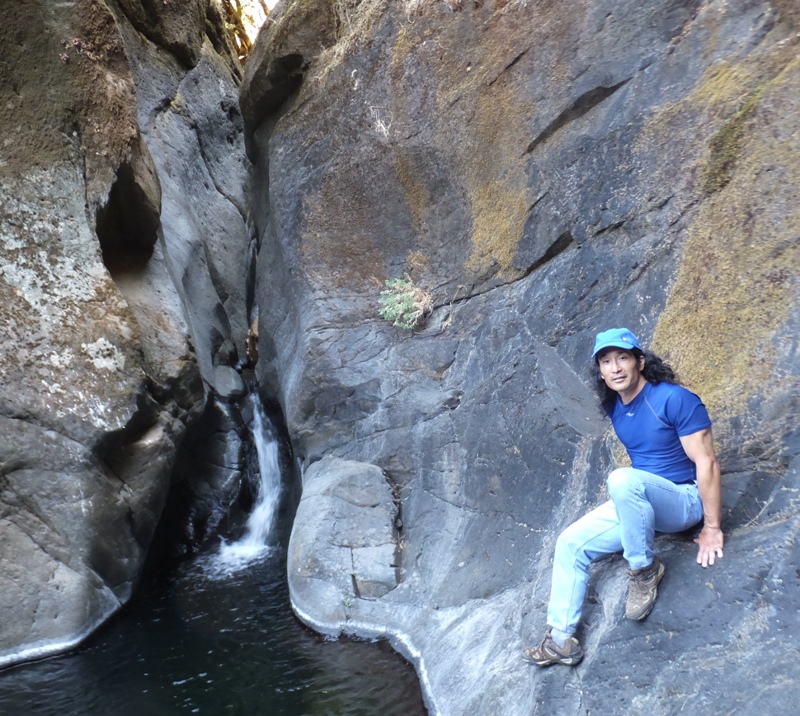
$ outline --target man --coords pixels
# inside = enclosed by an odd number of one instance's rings
[[[699,546],[696,562],[705,568],[722,557],[723,535],[720,528],[721,496],[720,471],[712,443],[711,422],[705,407],[697,396],[678,384],[672,369],[654,354],[643,351],[635,335],[625,328],[616,328],[597,334],[593,354],[603,406],[631,459],[632,467],[616,469],[608,476],[608,490],[611,499],[569,526],[558,538],[554,558],[551,592],[547,618],[549,629],[541,644],[523,651],[524,660],[542,667],[553,664],[577,665],[584,653],[574,634],[579,621],[588,578],[588,566],[592,560],[621,551],[630,566],[626,618],[644,620],[653,607],[665,568],[653,551],[655,532],[681,532],[704,520],[703,527],[695,541]]]

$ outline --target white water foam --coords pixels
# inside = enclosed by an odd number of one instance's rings
[[[253,509],[246,523],[243,536],[235,542],[223,541],[218,552],[210,556],[203,565],[203,570],[208,576],[224,578],[242,569],[254,561],[268,554],[270,550],[268,540],[274,524],[280,499],[281,479],[278,455],[278,444],[273,427],[257,395],[253,393],[251,400],[253,407],[253,419],[251,431],[258,458],[259,482],[258,492]]]

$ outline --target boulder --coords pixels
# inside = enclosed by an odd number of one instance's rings
[[[317,615],[322,608],[326,613],[325,624],[337,625],[347,621],[350,607],[356,599],[372,600],[385,595],[398,585],[396,556],[399,549],[395,526],[396,509],[391,488],[382,471],[373,465],[333,458],[321,460],[310,467],[303,480],[303,497],[296,515],[289,547],[291,577],[290,584],[293,604],[299,611]],[[334,633],[341,634],[341,629],[334,627]]]
[[[242,82],[239,104],[245,121],[247,145],[252,158],[253,134],[265,117],[276,112],[286,100],[294,94],[302,82],[305,70],[324,49],[335,44],[337,21],[336,8],[346,7],[331,0],[301,0],[278,5],[274,12],[269,15],[252,48]]]

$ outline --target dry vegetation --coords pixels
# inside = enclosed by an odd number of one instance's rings
[[[270,13],[266,0],[220,0],[225,13],[226,27],[232,42],[236,48],[241,62],[244,62],[249,54],[258,31]]]

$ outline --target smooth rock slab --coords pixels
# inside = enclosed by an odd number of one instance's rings
[[[296,515],[289,546],[287,569],[292,600],[302,612],[309,609],[316,611],[321,604],[330,622],[345,622],[354,600],[381,597],[397,586],[395,517],[397,512],[391,489],[382,470],[374,465],[338,459],[324,459],[310,466],[304,476],[304,490]]]

